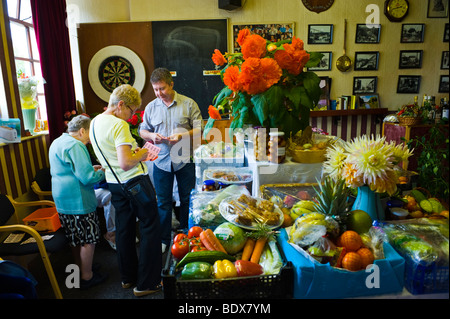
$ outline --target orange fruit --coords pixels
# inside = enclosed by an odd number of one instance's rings
[[[283,214],[284,216],[284,220],[282,224],[282,227],[285,228],[293,225],[294,221],[292,217],[289,215],[285,213]]]
[[[345,269],[352,271],[356,271],[361,270],[362,266],[362,260],[361,256],[357,253],[355,252],[348,252],[344,257],[342,261],[342,267]]]
[[[359,250],[358,248],[357,254],[361,256],[362,268],[365,269],[368,265],[373,264],[374,260],[374,256],[371,250],[367,248],[360,248]]]
[[[411,212],[410,211],[409,215],[414,218],[419,218],[423,217],[423,215],[422,211],[418,210],[415,211]]]
[[[440,215],[446,217],[448,220],[449,216],[449,211],[447,210],[445,210],[441,212]]]
[[[356,251],[363,246],[362,240],[360,236],[357,232],[350,230],[346,230],[340,237],[340,244],[348,251]]]

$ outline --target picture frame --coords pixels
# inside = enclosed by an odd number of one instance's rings
[[[449,51],[443,51],[442,54],[441,63],[441,67],[439,67],[443,70],[449,70],[449,61],[450,57],[449,55]]]
[[[377,85],[377,80],[378,80],[377,76],[365,76],[363,77],[354,77],[353,80],[353,95],[357,95],[370,94],[376,93]]]
[[[324,77],[319,77],[320,79],[320,83],[319,85],[321,89],[321,95],[319,99],[318,106],[320,108],[327,108],[324,110],[330,110],[330,100],[331,84],[332,80],[331,78],[327,76],[322,76]]]
[[[399,65],[399,69],[420,69],[422,66],[423,54],[423,50],[401,50],[400,52]]]
[[[443,41],[444,42],[449,42],[449,34],[450,32],[449,27],[449,23],[446,23],[444,28]]]
[[[425,24],[402,24],[401,35],[401,43],[423,43],[424,41]]]
[[[418,94],[420,90],[421,76],[417,75],[399,75],[398,79],[397,92],[398,93],[404,93],[409,94],[414,93]]]
[[[380,24],[357,24],[356,28],[355,43],[380,43],[381,26]]]
[[[447,18],[448,16],[448,5],[449,1],[447,0],[428,0],[427,14],[427,18]]]
[[[333,38],[333,24],[312,24],[308,25],[308,44],[332,44]]]
[[[265,39],[275,42],[282,40],[292,39],[295,33],[295,22],[290,22],[286,23],[262,23],[258,24],[254,23],[242,24],[236,24],[232,26],[233,34],[233,52],[236,53],[241,51],[240,45],[237,42],[238,35],[241,30],[247,28],[252,32],[261,36]]]
[[[449,93],[449,75],[442,75],[440,76],[439,87],[438,92],[441,93]]]
[[[324,55],[323,56],[318,66],[314,67],[307,68],[308,71],[329,71],[331,70],[332,62],[332,52],[330,51],[326,51],[328,52],[318,52]]]
[[[381,108],[380,102],[378,94],[369,94],[367,95],[357,95],[358,101],[358,108],[361,109],[374,109]]]
[[[377,51],[365,51],[363,52],[355,52],[354,69],[356,71],[371,71],[378,70],[379,58],[379,52]]]

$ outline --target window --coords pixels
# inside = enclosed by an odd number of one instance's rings
[[[24,73],[27,77],[35,77],[39,80],[37,90],[37,97],[39,104],[37,112],[37,119],[43,121],[47,121],[46,100],[45,102],[44,88],[39,55],[35,33],[33,26],[31,7],[29,0],[7,0],[8,10],[14,55],[16,70],[18,74]]]
[[[1,82],[0,89],[0,118],[8,118],[7,104],[6,99],[5,93],[4,82],[3,77],[1,63],[0,65],[0,84]]]

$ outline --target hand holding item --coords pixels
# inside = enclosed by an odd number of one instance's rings
[[[155,144],[160,144],[170,139],[158,133],[154,133],[153,136],[153,140]]]
[[[101,165],[93,165],[94,170],[96,171],[101,170],[105,171],[104,167],[103,169]]]
[[[143,148],[148,150],[147,156],[145,160],[143,161],[152,161],[156,160],[161,149],[158,147],[149,142],[147,142],[144,146]]]
[[[173,145],[174,144],[178,143],[182,138],[182,135],[179,133],[175,133],[168,137],[169,144]]]

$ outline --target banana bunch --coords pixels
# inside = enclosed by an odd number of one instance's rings
[[[315,204],[316,203],[311,200],[303,200],[296,202],[293,206],[290,211],[290,215],[292,218],[294,220],[303,215],[308,213],[315,212]]]

